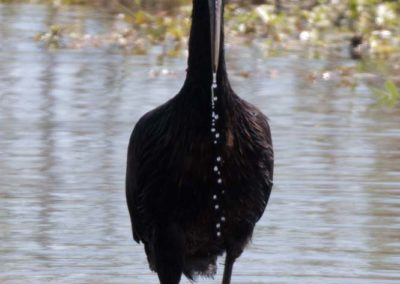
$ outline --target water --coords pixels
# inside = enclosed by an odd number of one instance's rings
[[[113,20],[104,13],[82,8],[57,9],[38,5],[1,5],[0,11],[0,149],[0,283],[157,283],[157,277],[149,272],[142,247],[133,243],[124,194],[125,157],[128,139],[133,125],[142,114],[173,96],[179,89],[185,75],[185,58],[167,59],[159,66],[156,54],[145,56],[124,56],[116,50],[98,49],[49,51],[32,41],[32,36],[52,23],[73,23],[84,26],[87,31],[100,33],[108,30]],[[276,153],[276,169],[275,186],[268,209],[256,229],[253,242],[238,261],[234,270],[233,283],[305,284],[400,283],[400,117],[398,109],[390,110],[380,107],[366,85],[361,85],[353,91],[349,88],[338,88],[334,82],[307,82],[304,75],[310,70],[356,64],[339,60],[307,60],[292,54],[266,59],[256,52],[243,52],[228,47],[228,63],[232,81],[238,93],[261,108],[270,117]],[[219,283],[220,273],[214,281],[201,279],[199,283]]]

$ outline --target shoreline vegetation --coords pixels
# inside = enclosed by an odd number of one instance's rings
[[[380,74],[382,78],[378,87],[381,91],[372,90],[374,94],[389,106],[396,106],[399,99],[396,85],[400,85],[400,1],[356,0],[308,0],[304,1],[294,0],[283,1],[277,0],[270,1],[260,0],[230,0],[225,9],[225,29],[227,41],[231,46],[240,45],[256,47],[267,57],[292,52],[301,54],[311,58],[332,58],[367,61],[376,61],[393,62],[385,74]],[[154,46],[160,46],[164,57],[179,57],[185,54],[190,26],[191,0],[64,0],[15,1],[9,0],[0,0],[3,3],[39,3],[61,7],[77,5],[105,10],[112,15],[115,27],[111,32],[104,34],[89,34],[82,27],[63,25],[54,22],[46,31],[34,35],[34,39],[48,49],[118,48],[124,54],[146,55]],[[359,64],[355,67],[341,67],[336,70],[323,70],[312,72],[305,77],[309,80],[328,80],[333,77],[340,78],[339,86],[356,87],[361,74],[365,72]],[[386,100],[384,94],[394,99]]]
[[[316,56],[333,55],[349,56],[354,59],[366,58],[379,58],[383,59],[400,58],[400,1],[354,0],[299,1],[293,0],[286,1],[232,0],[226,5],[225,16],[225,22],[227,37],[233,43],[239,42],[250,45],[255,44],[267,53],[276,50],[294,51],[305,48],[312,49],[316,52]],[[162,1],[146,0],[46,0],[33,2],[47,3],[54,5],[89,5],[106,9],[116,15],[116,19],[125,21],[127,25],[120,33],[116,43],[129,52],[142,54],[148,50],[148,46],[163,44],[166,40],[173,46],[168,55],[177,56],[186,46],[187,38],[190,25],[191,1],[185,0],[166,0]],[[63,47],[61,43],[57,46],[57,41],[50,40],[52,34],[68,37],[68,28],[55,25],[45,32],[46,36],[37,38],[49,43],[49,47]],[[78,37],[77,31],[73,31],[73,36]]]

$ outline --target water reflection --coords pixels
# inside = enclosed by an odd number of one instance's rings
[[[63,10],[34,5],[1,5],[0,10],[0,102],[0,229],[0,283],[156,283],[156,277],[148,271],[142,248],[133,244],[124,196],[124,179],[126,147],[133,124],[142,114],[174,95],[179,89],[185,73],[185,58],[166,59],[162,66],[172,71],[168,75],[150,76],[157,56],[123,56],[116,51],[98,50],[73,51],[67,50],[47,51],[32,41],[32,35],[54,22],[75,22],[89,31],[106,31],[112,20],[98,12],[74,8]],[[400,118],[394,111],[385,111],[378,107],[365,85],[353,90],[333,86],[329,82],[311,83],[304,80],[306,70],[324,67],[331,70],[337,64],[353,63],[324,60],[305,60],[293,55],[261,60],[259,54],[231,47],[228,52],[232,80],[238,93],[264,110],[271,117],[276,153],[276,185],[267,213],[257,228],[253,243],[238,262],[234,275],[234,283],[398,283],[400,279],[400,222],[398,218],[400,211],[400,133],[398,129]],[[204,280],[199,283],[219,283],[215,281]],[[250,72],[249,78],[240,75],[244,72]]]

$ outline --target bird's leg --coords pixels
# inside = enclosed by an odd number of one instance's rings
[[[231,277],[234,263],[236,260],[242,253],[245,246],[249,241],[251,237],[253,231],[254,225],[246,221],[235,226],[234,230],[231,230],[235,234],[230,234],[225,236],[226,253],[224,273],[222,284],[230,284]]]
[[[222,284],[230,284],[233,267],[234,263],[236,259],[231,253],[227,252],[225,260],[225,264],[223,278]]]
[[[182,231],[178,225],[169,223],[161,225],[156,228],[154,244],[155,267],[161,284],[178,284],[180,281],[183,269],[184,247],[184,243]]]

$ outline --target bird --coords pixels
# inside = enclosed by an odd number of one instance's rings
[[[359,35],[355,35],[350,38],[349,51],[349,52],[351,59],[358,60],[362,59],[364,51],[365,51],[365,46],[363,36]]]
[[[251,239],[256,224],[263,214],[268,203],[273,183],[274,158],[270,127],[267,118],[260,110],[237,95],[232,88],[226,70],[224,44],[224,0],[193,0],[192,21],[189,38],[186,77],[181,90],[168,101],[143,115],[137,122],[130,137],[127,153],[126,186],[126,197],[134,241],[143,244],[150,270],[155,271],[161,284],[179,284],[183,275],[193,282],[200,277],[213,277],[217,272],[217,258],[225,256],[222,284],[230,284],[234,264]]]

